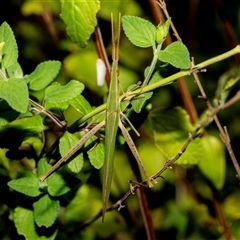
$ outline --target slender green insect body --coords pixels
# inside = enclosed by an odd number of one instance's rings
[[[115,45],[114,37],[113,20],[113,15],[111,15],[112,33],[112,56],[113,60],[111,74],[111,79],[108,98],[107,100],[106,115],[105,122],[106,120],[105,143],[105,162],[103,168],[103,194],[102,199],[103,203],[102,212],[102,221],[104,221],[104,218],[110,193],[113,171],[115,146],[118,127],[120,128],[124,137],[126,141],[145,177],[147,181],[149,188],[154,187],[145,169],[138,153],[135,145],[130,135],[122,123],[120,116],[120,112],[126,120],[128,118],[121,113],[120,104],[119,89],[118,70],[119,51],[120,31],[120,20],[121,16],[119,13],[119,19],[117,44]],[[129,120],[127,120],[129,124],[133,127]]]
[[[118,128],[118,124],[120,119],[119,93],[118,72],[119,49],[120,29],[120,19],[121,15],[119,13],[119,19],[118,36],[117,45],[115,45],[114,33],[113,24],[113,15],[111,15],[112,31],[112,56],[113,60],[111,72],[111,79],[108,98],[107,100],[106,117],[105,147],[105,160],[103,168],[103,201],[102,216],[103,216],[102,220],[104,220],[104,216],[106,211],[107,204],[110,193],[112,179],[114,159],[115,145],[117,132]]]

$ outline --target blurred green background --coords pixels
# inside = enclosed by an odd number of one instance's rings
[[[195,166],[188,167],[178,166],[171,170],[166,171],[163,175],[165,179],[159,179],[153,191],[146,190],[147,198],[152,217],[157,239],[231,239],[231,235],[240,240],[240,200],[239,183],[231,161],[226,151],[226,179],[222,191],[217,191]],[[0,23],[6,21],[11,27],[15,35],[19,50],[19,62],[25,74],[31,73],[40,62],[48,60],[58,60],[62,62],[62,70],[56,79],[62,84],[66,83],[72,79],[77,79],[85,84],[84,96],[94,106],[101,105],[105,98],[107,90],[106,86],[99,88],[96,83],[96,76],[95,67],[97,56],[93,35],[85,49],[81,49],[71,42],[65,31],[65,25],[59,15],[61,11],[60,2],[55,0],[49,1],[41,0],[37,1],[5,0],[1,7]],[[187,1],[170,0],[166,1],[169,14],[178,32],[196,63],[203,61],[227,51],[239,44],[240,34],[240,2],[236,0],[191,0]],[[104,224],[99,220],[85,229],[78,229],[81,223],[96,214],[101,207],[101,188],[99,172],[91,169],[90,179],[78,191],[73,201],[67,205],[63,218],[60,214],[58,239],[147,239],[136,195],[131,196],[126,202],[127,206],[119,212],[115,211],[108,213]],[[110,61],[111,54],[110,12],[140,16],[158,25],[151,1],[128,1],[101,1],[101,9],[98,15],[99,24]],[[143,80],[144,69],[150,64],[152,57],[152,49],[141,49],[133,46],[122,33],[120,49],[120,81],[124,89],[130,84]],[[218,81],[221,76],[229,77],[239,71],[240,55],[209,66],[206,73],[200,73],[201,81],[210,101],[214,99]],[[148,121],[140,128],[141,138],[137,140],[137,146],[149,173],[153,174],[163,165],[165,160],[159,150],[155,147]],[[124,149],[120,145],[116,154],[114,179],[111,200],[114,204],[129,188],[127,181],[133,177]],[[220,121],[228,130],[236,157],[240,158],[239,146],[240,138],[239,116],[240,104],[238,103],[219,114]],[[161,108],[179,106],[184,106],[177,84],[173,84],[155,91],[151,103],[153,108]],[[5,203],[9,200],[1,197],[1,204],[0,235],[5,239],[24,239],[17,234],[9,214],[14,206]],[[191,76],[185,79],[199,116],[206,108],[205,102],[198,98],[199,91]],[[69,125],[79,117],[71,108],[64,113]],[[206,130],[219,138],[219,134],[214,122]],[[237,83],[229,95],[233,97],[239,88]],[[167,67],[165,75],[169,75],[176,70]],[[5,186],[1,186],[1,196],[9,190]]]

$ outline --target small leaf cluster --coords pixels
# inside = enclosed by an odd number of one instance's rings
[[[53,173],[48,179],[43,182],[40,181],[39,178],[41,176],[47,171],[51,168],[51,165],[47,164],[46,159],[42,159],[38,162],[37,169],[37,174],[31,173],[29,176],[21,178],[8,182],[8,186],[15,190],[35,199],[33,203],[33,212],[34,220],[38,227],[42,227],[43,226],[48,227],[52,226],[56,219],[57,218],[60,206],[59,200],[56,198],[70,191],[70,187],[68,187],[65,181],[61,175],[57,173]],[[24,223],[18,221],[19,216],[16,212],[14,220],[17,228],[21,228]],[[20,211],[18,208],[14,211]]]
[[[123,16],[122,18],[123,28],[126,35],[131,42],[136,46],[144,48],[148,47],[152,47],[159,60],[165,63],[171,64],[173,66],[180,69],[190,69],[190,58],[189,53],[186,46],[181,42],[173,42],[163,50],[155,52],[156,50],[156,45],[161,47],[168,34],[171,19],[168,19],[165,23],[161,23],[156,27],[150,22],[144,19],[134,16]]]
[[[162,49],[163,44],[168,34],[171,20],[170,18],[164,23],[160,22],[158,26],[154,26],[150,21],[135,16],[126,15],[122,17],[122,21],[123,29],[128,39],[135,45],[142,48],[152,47],[153,51],[153,59],[151,65],[145,69],[145,80],[142,84],[153,83],[162,79],[161,75],[159,73],[159,69],[157,65],[157,60],[165,64],[165,65],[169,64],[176,68],[183,69],[190,69],[190,56],[187,47],[181,42],[176,41],[167,46],[165,49]],[[143,94],[142,98],[132,101],[133,110],[139,113],[147,100],[151,98],[152,93]]]

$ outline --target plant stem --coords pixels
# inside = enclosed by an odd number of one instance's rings
[[[160,87],[162,87],[171,83],[182,77],[190,75],[195,72],[197,72],[205,67],[210,65],[228,58],[236,54],[240,54],[240,45],[237,45],[236,47],[229,51],[218,56],[212,58],[196,65],[192,68],[188,70],[183,70],[168,77],[158,81],[154,83],[143,87],[128,93],[127,96],[124,93],[121,97],[120,95],[120,100],[130,100],[137,96],[137,95],[151,91],[152,91]],[[101,105],[93,110],[88,114],[84,116],[79,119],[74,123],[72,125],[69,129],[69,131],[72,131],[87,121],[87,120],[106,109],[106,103]]]
[[[194,66],[194,68],[201,69],[205,68],[207,66],[217,62],[221,61],[234,55],[240,53],[240,45],[237,45],[236,47],[229,51],[220,55],[207,60],[201,63]]]
[[[153,70],[154,70],[158,59],[158,55],[161,49],[162,45],[163,42],[162,41],[159,45],[158,43],[156,50],[155,49],[153,59],[152,61],[148,72],[147,75],[144,80],[142,86],[146,86],[147,85],[149,81],[151,76],[152,76]]]

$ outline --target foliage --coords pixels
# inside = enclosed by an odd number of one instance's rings
[[[148,202],[150,208],[154,228],[158,237],[193,239],[221,238],[224,233],[217,224],[220,217],[213,213],[212,204],[218,201],[227,214],[224,220],[231,228],[233,235],[238,236],[239,208],[228,202],[238,202],[239,198],[234,187],[226,189],[229,183],[234,186],[238,185],[232,166],[226,159],[224,144],[218,134],[205,105],[196,102],[197,110],[203,112],[197,123],[193,122],[179,100],[175,82],[180,77],[184,76],[190,82],[188,75],[201,71],[202,66],[193,68],[188,47],[179,40],[165,46],[172,19],[155,24],[137,15],[141,15],[141,5],[134,1],[126,8],[125,3],[102,1],[53,1],[40,3],[26,0],[21,6],[23,21],[11,24],[4,20],[0,27],[0,175],[2,182],[0,208],[1,222],[5,222],[0,229],[3,239],[18,238],[20,234],[27,240],[38,239],[93,239],[120,238],[120,233],[130,239],[147,239],[137,229],[143,229],[143,220],[138,218],[139,209],[135,195],[126,200],[127,208],[122,209],[119,204],[120,213],[116,211],[108,212],[104,224],[98,220],[79,233],[80,225],[97,214],[101,208],[101,188],[105,151],[105,129],[101,128],[89,137],[85,137],[105,119],[107,92],[107,84],[99,88],[96,81],[95,64],[97,57],[91,37],[96,26],[104,23],[109,26],[110,12],[117,12],[124,9],[121,21],[125,35],[121,38],[120,51],[119,78],[125,92],[119,97],[122,111],[136,128],[140,129],[142,135],[137,146],[144,165],[150,176],[154,176],[172,157],[179,156],[174,165],[166,168],[161,176],[164,180],[157,178],[153,190],[146,193],[150,195]],[[230,66],[223,71],[219,66],[214,76],[220,76],[218,84],[211,85],[214,79],[211,66],[210,73],[204,73],[208,81],[202,85],[210,93],[210,100],[214,100],[216,107],[222,105],[237,92],[240,70]],[[121,198],[129,189],[128,181],[136,177],[134,168],[130,169],[127,162],[128,152],[123,150],[125,141],[121,133],[117,132],[114,174],[114,179],[111,189],[110,205]],[[44,20],[52,14],[53,18],[47,28],[54,44],[52,56],[47,50],[36,62],[31,60],[42,52],[32,42],[43,41],[45,45],[51,45],[48,39],[36,31],[37,21],[23,20],[32,17]],[[231,119],[227,118],[228,112],[221,114],[223,120],[229,127],[230,136],[237,141],[239,134],[236,115]],[[44,180],[40,180],[61,157],[66,157],[63,165]],[[18,28],[28,32],[24,33],[25,43],[18,43],[19,33]],[[211,60],[209,56],[201,56],[201,51],[197,59],[209,59],[207,66],[220,60]],[[188,82],[192,97],[196,98],[196,86]],[[194,130],[198,133],[196,139],[191,139],[191,134]],[[128,120],[123,117],[122,121],[125,126],[129,126]],[[221,61],[231,55],[224,54],[219,57]],[[70,156],[69,151],[75,148],[75,153]],[[237,112],[238,107],[234,105],[232,112]],[[80,139],[81,149],[76,147]],[[108,33],[104,33],[110,39],[110,28]],[[191,143],[184,149],[187,140]],[[206,227],[206,223],[212,223],[211,227]],[[28,62],[35,65],[28,68]],[[141,85],[135,83],[140,79]],[[206,119],[206,124],[200,125]]]

